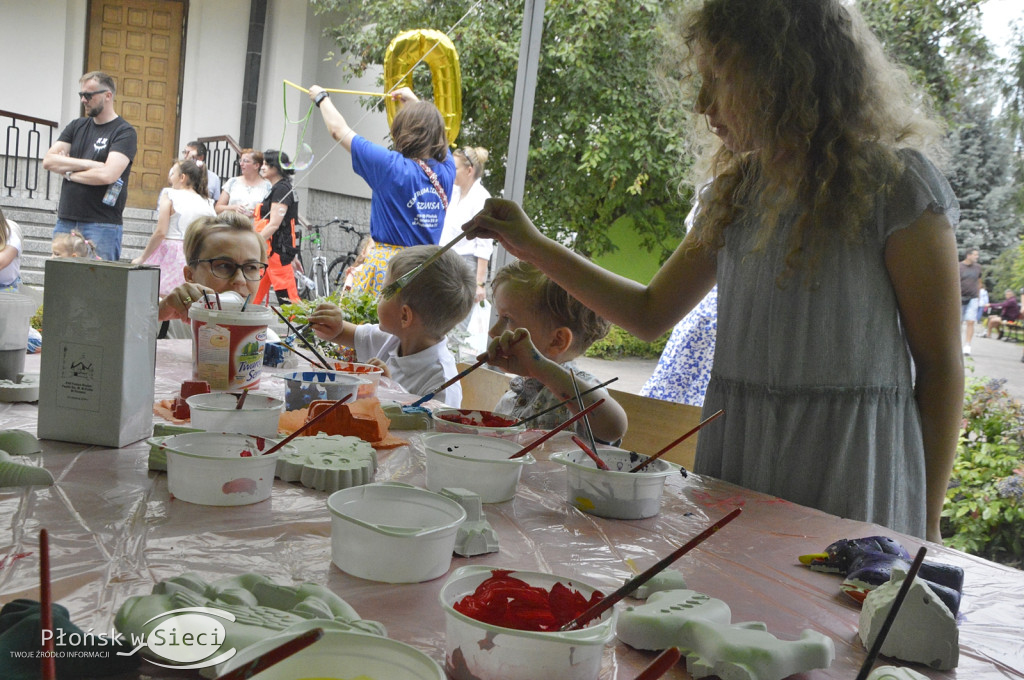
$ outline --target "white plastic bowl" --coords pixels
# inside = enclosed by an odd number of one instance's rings
[[[614,636],[616,613],[614,607],[582,629],[566,632],[540,632],[516,630],[492,625],[475,620],[455,610],[452,605],[473,593],[480,583],[491,577],[493,566],[471,565],[456,569],[442,587],[439,597],[446,618],[446,672],[454,678],[472,677],[487,680],[537,680],[542,678],[564,680],[596,680],[600,673],[603,648]],[[558,581],[589,598],[596,588],[577,580],[540,572],[512,571],[511,575],[530,584],[549,589]]]
[[[485,414],[488,414],[514,421],[518,420],[506,414],[470,409],[440,408],[432,411],[431,417],[435,431],[440,432],[482,435],[518,441],[519,435],[526,430],[526,425],[516,425],[492,427],[479,424],[465,424],[445,419],[444,416],[456,415],[471,419],[476,423],[481,423]]]
[[[328,498],[327,505],[332,516],[331,525],[332,561],[345,572],[364,579],[389,583],[413,583],[435,579],[446,573],[450,566],[458,529],[467,516],[466,511],[454,500],[417,487],[392,483],[375,483],[339,490]]]
[[[495,503],[507,501],[514,497],[524,466],[536,462],[530,453],[515,459],[509,458],[522,449],[521,445],[507,440],[468,434],[433,433],[422,436],[426,457],[426,485],[430,491],[439,491],[444,488],[460,488],[467,489],[479,495],[482,503]]]
[[[270,498],[274,479],[277,459],[283,452],[295,452],[292,446],[286,445],[272,454],[260,455],[277,444],[276,440],[237,434],[197,432],[152,439],[148,441],[166,452],[167,462],[168,489],[175,498],[196,504],[218,506],[230,506],[256,503]],[[253,456],[239,455],[248,449]]]
[[[358,398],[366,398],[375,396],[379,385],[380,379],[384,371],[382,367],[369,364],[344,361],[334,361],[334,367],[337,372],[350,373],[367,380],[367,384],[360,386],[358,392]]]
[[[300,371],[281,375],[285,382],[285,408],[290,411],[308,407],[311,402],[318,400],[327,400],[336,401],[346,396],[351,400],[358,399],[358,389],[370,381],[350,373],[330,371]]]
[[[567,469],[566,485],[567,501],[586,513],[602,517],[617,519],[640,519],[658,515],[665,481],[669,476],[680,473],[680,466],[662,459],[655,460],[640,472],[634,473],[627,472],[646,459],[644,455],[612,447],[598,447],[597,455],[610,467],[609,471],[599,470],[593,460],[579,449],[551,453],[550,460],[565,465]]]
[[[251,680],[295,680],[299,678],[324,679],[365,677],[382,680],[446,680],[439,664],[422,652],[406,644],[386,638],[367,634],[336,630],[325,630],[323,637],[315,643],[253,676]],[[243,649],[217,669],[217,677],[238,668],[298,635],[294,631],[261,640]],[[315,627],[316,621],[303,628]]]
[[[238,433],[266,437],[276,437],[278,433],[278,425],[284,401],[271,396],[257,393],[249,393],[246,397],[241,409],[236,409],[239,395],[220,392],[192,395],[186,399],[190,409],[192,426],[210,432]]]

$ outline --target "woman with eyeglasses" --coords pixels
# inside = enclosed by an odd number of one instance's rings
[[[215,216],[213,205],[207,195],[207,177],[205,169],[190,161],[178,161],[171,168],[168,177],[171,186],[161,191],[158,203],[158,214],[156,226],[142,254],[132,260],[132,264],[147,264],[160,267],[160,295],[165,296],[184,281],[182,271],[187,261],[183,249],[183,239],[189,225],[197,219],[203,217]]]
[[[216,213],[220,214],[226,210],[233,211],[251,218],[257,205],[261,204],[270,191],[271,183],[262,177],[260,173],[264,158],[262,153],[247,147],[240,152],[239,159],[240,175],[230,179],[225,183],[215,206]]]
[[[185,234],[184,251],[187,262],[183,270],[185,282],[159,301],[159,317],[161,321],[176,319],[188,321],[188,308],[197,301],[201,301],[204,293],[212,298],[213,294],[233,291],[244,297],[256,294],[260,282],[267,270],[267,255],[264,242],[253,229],[251,220],[234,212],[227,211],[218,216],[201,218],[193,222]]]

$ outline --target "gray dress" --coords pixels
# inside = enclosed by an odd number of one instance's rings
[[[916,152],[902,151],[907,168],[889,199],[881,199],[864,229],[862,242],[853,244],[837,240],[821,258],[810,286],[798,275],[780,287],[776,280],[787,249],[785,233],[777,237],[762,251],[753,251],[756,225],[740,222],[725,229],[725,245],[718,253],[719,325],[713,370],[704,405],[705,416],[724,407],[725,416],[700,434],[695,471],[847,518],[875,522],[911,535],[925,536],[925,465],[920,420],[913,392],[912,361],[883,257],[888,235],[911,224],[927,210],[946,215],[955,228],[960,208],[949,184],[936,167]]]

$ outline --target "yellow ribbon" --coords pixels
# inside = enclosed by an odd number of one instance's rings
[[[350,94],[360,96],[369,96],[384,97],[388,95],[386,93],[370,92],[339,89],[324,88],[324,91],[331,93]],[[309,95],[309,90],[298,85],[288,80],[282,81],[287,85],[291,86]]]

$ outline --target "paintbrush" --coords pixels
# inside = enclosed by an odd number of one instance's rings
[[[470,373],[479,368],[487,361],[487,357],[485,356],[459,373],[434,390],[425,395],[410,405],[412,407],[417,407],[434,397],[437,393],[442,391],[465,377]],[[509,348],[527,337],[525,334],[509,343]]]
[[[247,680],[263,672],[272,666],[317,642],[323,637],[325,631],[321,628],[313,628],[260,655],[251,661],[223,675],[218,676],[215,680]]]
[[[910,587],[920,568],[926,553],[926,548],[922,546],[919,550],[897,594],[892,603],[891,607],[882,624],[868,654],[863,663],[855,680],[866,680],[877,657],[880,652],[886,637],[909,591]]]
[[[569,403],[574,398],[569,398],[537,413],[519,421],[516,425],[522,425]],[[582,392],[581,391],[580,396],[584,396],[604,387],[618,380],[618,377],[614,377],[606,381]]]
[[[42,631],[53,631],[52,599],[48,537],[47,529],[41,529],[39,536],[40,566],[40,625]],[[56,680],[57,676],[55,662],[56,661],[54,635],[50,635],[48,639],[43,639],[43,657],[41,663],[41,674],[42,680]]]
[[[241,410],[247,397],[250,388],[245,388],[242,392],[237,398],[235,410]]]
[[[696,425],[696,426],[641,463],[628,471],[631,472],[638,472],[652,462],[656,460],[683,441],[695,433],[707,424],[720,416],[724,413],[724,408],[716,412]]]
[[[470,231],[464,231],[443,246],[419,265],[414,268],[383,288],[379,295],[378,300],[382,301],[390,299],[409,283],[425,269],[435,262],[438,259],[448,250],[468,235]]]
[[[596,402],[546,433],[533,442],[528,445],[515,454],[509,457],[509,459],[514,459],[522,456],[538,447],[553,436],[578,420],[584,417],[591,411],[603,404],[605,400],[602,398]]]
[[[304,345],[308,349],[309,349],[325,369],[329,369],[330,365],[324,357],[317,351],[315,347],[302,336],[291,322],[276,308],[270,305],[270,307],[275,313],[288,327]]]
[[[570,368],[570,375],[576,400],[577,400],[579,409],[581,410],[585,407],[582,398],[575,375],[575,371]],[[584,417],[583,421],[588,438],[591,450],[591,452],[596,452],[597,448],[597,444],[589,421],[589,417]]]
[[[680,660],[681,654],[679,648],[671,647],[662,652],[658,657],[637,676],[634,680],[656,680],[660,678]]]
[[[709,527],[700,534],[643,572],[627,582],[621,587],[561,627],[560,632],[573,630],[582,626],[605,611],[630,594],[734,519],[741,513],[742,509],[738,507],[727,515]]]
[[[591,458],[599,469],[607,471],[611,469],[608,466],[596,453],[596,449],[592,449],[574,434],[572,437],[573,442]]]

